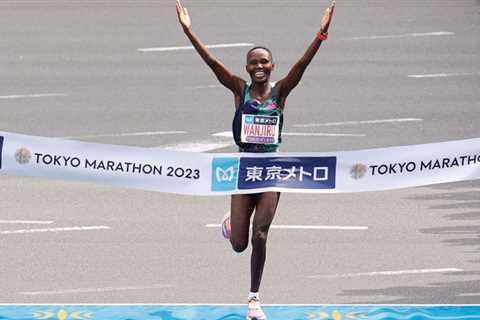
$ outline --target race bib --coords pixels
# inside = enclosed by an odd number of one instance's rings
[[[278,144],[279,134],[279,116],[253,115],[248,114],[242,115],[241,143],[268,144]]]

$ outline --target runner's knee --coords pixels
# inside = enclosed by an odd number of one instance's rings
[[[264,228],[259,228],[253,232],[251,242],[252,240],[252,245],[261,245],[266,243],[268,235],[268,227],[262,227]]]
[[[231,241],[232,248],[235,252],[239,253],[244,251],[248,246],[248,242],[246,241],[232,241],[232,238]]]

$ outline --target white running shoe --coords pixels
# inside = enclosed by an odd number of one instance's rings
[[[230,213],[231,212],[226,212],[228,213],[223,217],[221,225],[222,230],[222,234],[225,239],[230,239],[231,233]]]
[[[260,305],[260,301],[257,299],[250,299],[248,303],[248,310],[246,318],[248,320],[266,320],[267,318],[263,311],[262,310]]]

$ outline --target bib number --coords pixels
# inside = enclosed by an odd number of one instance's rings
[[[242,117],[241,140],[242,143],[265,144],[278,144],[279,134],[279,116],[252,115],[248,114],[243,114]]]

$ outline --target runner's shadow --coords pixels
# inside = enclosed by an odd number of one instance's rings
[[[480,250],[480,223],[477,221],[480,220],[480,181],[469,181],[467,182],[444,184],[431,186],[430,189],[439,190],[448,192],[424,195],[412,197],[411,199],[419,201],[444,201],[448,203],[437,205],[433,205],[429,207],[433,212],[441,210],[457,211],[459,212],[445,214],[441,217],[450,221],[458,221],[460,225],[451,226],[428,228],[418,230],[423,233],[445,236],[442,242],[449,246],[469,247],[466,253],[478,253]],[[480,260],[476,259],[468,261],[478,263]]]
[[[435,185],[428,187],[441,193],[424,194],[407,198],[416,201],[444,201],[444,204],[434,204],[429,207],[430,211],[441,213],[440,217],[457,225],[451,226],[418,229],[421,233],[437,235],[442,237],[441,242],[448,246],[459,246],[464,253],[475,254],[475,259],[467,261],[473,263],[480,263],[480,259],[477,259],[480,248],[480,181],[469,181],[465,182]],[[434,304],[438,303],[461,304],[477,304],[480,300],[480,280],[467,280],[463,281],[441,282],[432,283],[424,286],[402,286],[374,289],[344,290],[340,295],[344,296],[385,297],[384,301],[375,300],[375,303],[395,304]],[[473,270],[464,272],[444,273],[444,275],[450,275],[458,277],[479,277],[480,271]],[[372,303],[368,301],[359,301],[356,303]],[[450,211],[446,214],[442,210]]]
[[[445,227],[422,229],[421,231],[425,233],[429,233],[433,234],[450,236],[452,235],[457,236],[461,236],[451,239],[446,239],[441,241],[449,246],[474,247],[469,250],[463,252],[470,253],[478,253],[480,250],[480,225],[464,225],[460,226]],[[469,216],[477,215],[476,219],[480,216],[480,212],[475,213],[468,213]],[[478,258],[473,260],[468,260],[469,262],[473,262],[477,263],[479,262]],[[466,216],[462,216],[463,219]]]
[[[441,282],[429,284],[428,286],[402,286],[377,289],[344,290],[341,296],[372,297],[384,297],[383,300],[375,300],[375,304],[467,304],[478,304],[480,297],[480,280],[467,281]],[[479,276],[480,272],[458,272],[450,274],[457,276],[465,275],[466,276]],[[354,302],[358,304],[372,304],[371,300],[359,301]]]

